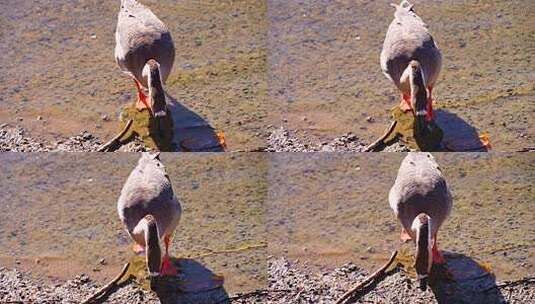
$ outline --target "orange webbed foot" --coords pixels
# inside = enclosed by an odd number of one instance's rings
[[[402,111],[405,112],[412,111],[412,108],[410,99],[411,99],[410,95],[408,95],[402,94],[402,99],[399,106]]]
[[[405,243],[413,239],[411,237],[404,228],[402,228],[400,235],[400,237],[401,241]]]
[[[144,110],[145,109],[151,110],[150,105],[149,107],[150,102],[149,98],[144,94],[144,90],[142,86],[137,80],[138,79],[134,79],[138,95],[138,98],[136,104],[136,109],[140,111]]]
[[[147,96],[146,96],[142,93],[138,93],[138,99],[136,103],[136,109],[139,111],[143,111],[141,110],[148,109],[150,112],[149,100]]]
[[[146,253],[145,252],[145,247],[140,245],[136,243],[134,243],[132,247],[132,249],[134,252],[134,253],[138,255]]]
[[[434,99],[433,101],[432,95],[433,87],[429,86],[431,87],[428,87],[428,97],[426,107],[426,113],[427,111],[426,117],[426,121],[429,122],[433,120],[434,118],[433,109],[433,105]]]
[[[432,250],[433,258],[433,264],[438,264],[438,265],[442,264],[446,264],[446,260],[445,259],[441,252],[439,251],[436,245],[434,245]]]

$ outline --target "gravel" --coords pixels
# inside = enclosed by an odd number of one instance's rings
[[[29,136],[25,130],[19,126],[11,126],[3,123],[0,127],[0,152],[96,152],[103,141],[93,135],[87,131],[83,131],[79,134],[65,139],[61,139],[56,141],[47,143]],[[121,147],[118,151],[125,152],[140,152],[148,150],[138,138]]]
[[[269,289],[255,297],[255,303],[271,303],[275,304],[290,303],[334,303],[346,292],[370,274],[351,262],[331,271],[315,271],[305,263],[297,261],[292,261],[282,258],[269,258]],[[429,288],[425,291],[421,291],[413,280],[407,276],[405,272],[397,268],[359,299],[356,303],[509,303],[526,303],[535,298],[535,286],[534,281],[523,283],[517,285],[500,288],[500,293],[495,289],[483,292],[489,286],[482,286],[481,282],[461,286],[455,282],[444,283],[433,290]],[[254,298],[248,298],[251,302]]]
[[[82,274],[62,284],[58,284],[53,286],[49,286],[36,281],[32,280],[30,275],[16,270],[9,270],[5,268],[0,268],[0,303],[10,302],[33,303],[79,303],[97,291],[98,287],[86,274]],[[133,304],[142,303],[160,303],[152,293],[137,287],[133,284],[128,284],[114,292],[108,299],[106,303],[129,303]]]
[[[233,303],[270,303],[274,304],[301,303],[334,303],[348,290],[368,276],[367,272],[354,263],[347,263],[331,271],[318,271],[299,261],[291,261],[283,257],[277,258],[270,257],[268,261],[269,265],[269,285],[267,289],[231,296]],[[412,279],[397,267],[385,278],[376,285],[371,287],[356,303],[527,303],[535,297],[535,280],[500,288],[500,293],[495,289],[488,291],[481,291],[489,287],[479,283],[468,286],[455,283],[447,283],[433,290],[420,291]],[[81,274],[73,279],[61,284],[47,285],[31,278],[31,274],[0,267],[0,303],[10,302],[33,303],[78,303],[98,290],[99,286],[85,274]],[[140,288],[137,284],[130,282],[122,285],[106,298],[106,303],[160,303],[155,293]],[[219,302],[219,300],[205,303]]]
[[[339,137],[337,137],[329,141],[317,142],[305,136],[298,136],[296,131],[291,130],[281,127],[270,132],[267,141],[268,142],[267,147],[264,151],[269,152],[363,152],[369,143],[365,142],[356,135],[352,133],[348,133]],[[392,145],[387,147],[382,151],[389,152],[405,152],[410,150],[398,142]]]

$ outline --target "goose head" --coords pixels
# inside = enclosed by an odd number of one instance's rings
[[[150,178],[151,181],[153,177],[156,180],[161,180],[161,177],[165,177],[169,182],[169,177],[167,173],[164,165],[160,159],[160,153],[158,152],[153,153],[149,152],[143,152],[138,162],[138,167],[137,165],[138,170],[142,171],[143,175]]]
[[[415,267],[420,289],[425,291],[427,287],[427,280],[433,264],[432,246],[432,223],[431,219],[427,214],[421,213],[413,220],[411,229],[416,236],[416,255],[414,267]]]
[[[160,244],[159,234],[157,224],[155,218],[151,215],[147,215],[142,219],[141,219],[134,229],[134,234],[139,235],[143,235],[145,245],[146,257],[146,261],[148,272],[150,277],[154,277],[159,276],[161,267],[162,259],[162,250]]]
[[[155,59],[150,59],[145,65],[143,69],[142,74],[147,80],[150,101],[152,105],[150,105],[152,114],[156,117],[162,117],[167,115],[166,97],[165,92],[163,86],[163,82],[160,71],[160,65]]]
[[[425,118],[427,114],[426,108],[429,97],[429,92],[427,88],[425,77],[421,66],[418,61],[412,60],[404,71],[401,77],[401,83],[408,83],[410,87],[411,103],[412,109],[414,109],[415,121],[415,128],[417,131],[421,131],[425,130]]]

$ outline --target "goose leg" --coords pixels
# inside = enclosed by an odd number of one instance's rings
[[[432,103],[433,105],[432,93],[433,87],[431,86],[428,87],[429,94],[426,106],[427,106],[426,110],[427,112],[426,117],[426,121],[428,122],[432,121],[434,117],[433,112]]]
[[[401,96],[400,109],[404,112],[412,111],[411,100],[411,96],[402,93]]]
[[[161,275],[168,276],[175,276],[179,273],[178,272],[176,268],[173,264],[168,254],[168,250],[169,246],[171,240],[169,235],[164,236],[165,250],[165,254],[162,260],[161,270],[160,271]]]
[[[446,262],[446,260],[438,249],[437,242],[437,240],[436,233],[433,239],[433,246],[432,250],[433,260],[433,264],[445,264]]]
[[[136,104],[136,109],[138,109],[140,111],[144,109],[149,109],[150,112],[149,100],[148,97],[144,94],[143,89],[140,83],[134,77],[134,81],[137,89],[138,97]]]

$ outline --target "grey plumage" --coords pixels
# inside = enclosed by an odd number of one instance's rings
[[[122,0],[118,20],[115,37],[116,37],[115,57],[116,61],[122,70],[133,77],[146,88],[148,88],[147,75],[143,75],[143,69],[145,65],[151,58],[159,62],[161,79],[165,83],[171,71],[174,62],[175,54],[175,49],[172,37],[167,27],[150,9],[134,0]]]
[[[400,5],[394,5],[395,9],[394,18],[389,27],[384,42],[380,58],[380,62],[383,72],[396,86],[403,93],[410,96],[410,88],[409,83],[402,78],[403,73],[411,60],[415,60],[419,62],[422,68],[425,82],[427,87],[433,87],[436,82],[440,72],[442,63],[442,58],[441,53],[437,46],[426,25],[418,15],[413,11],[413,5],[406,1],[402,1]]]
[[[413,152],[407,155],[400,166],[396,180],[389,193],[389,203],[402,225],[412,238],[415,239],[414,231],[410,227],[418,214],[422,213],[426,214],[432,219],[431,232],[434,236],[444,221],[450,214],[452,206],[452,197],[449,188],[443,175],[433,156],[429,153]]]
[[[165,236],[171,236],[175,230],[179,222],[181,214],[181,206],[172,189],[171,183],[163,165],[158,158],[157,154],[155,155],[144,153],[138,162],[136,168],[132,171],[122,189],[117,206],[119,215],[122,222],[125,226],[128,233],[136,243],[144,247],[146,245],[144,235],[135,228],[145,216],[152,215],[157,223],[159,237],[161,240]]]

